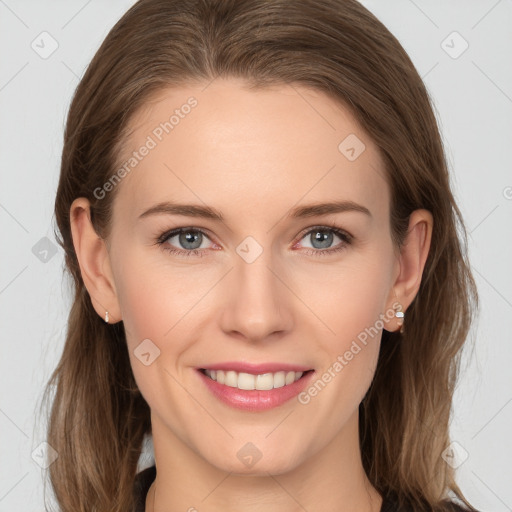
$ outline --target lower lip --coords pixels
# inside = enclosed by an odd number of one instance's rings
[[[299,379],[291,384],[269,390],[244,390],[218,383],[210,378],[201,371],[197,370],[200,376],[207,387],[219,400],[233,407],[248,411],[262,411],[278,407],[299,394],[309,383],[315,371],[310,371],[306,373]]]

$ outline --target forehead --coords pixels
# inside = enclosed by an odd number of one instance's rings
[[[358,124],[348,108],[319,91],[296,85],[283,85],[253,89],[241,80],[216,79],[212,82],[171,88],[160,91],[132,118],[119,160],[119,166],[129,163],[116,200],[125,215],[135,215],[155,202],[172,200],[205,203],[237,218],[256,211],[262,214],[275,215],[287,207],[319,200],[350,200],[362,203],[380,215],[388,216],[389,192],[378,148]]]

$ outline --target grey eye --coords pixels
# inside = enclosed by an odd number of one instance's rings
[[[310,241],[311,245],[305,245],[305,247],[309,247],[315,249],[326,249],[331,248],[335,237],[342,241],[340,237],[334,233],[333,229],[318,229],[318,228],[309,232],[303,239],[304,240]]]
[[[189,250],[193,250],[200,249],[208,247],[207,243],[203,247],[203,245],[208,239],[201,231],[195,230],[184,230],[169,237],[166,242],[167,243],[176,247],[180,249]],[[173,240],[177,238],[177,241]]]

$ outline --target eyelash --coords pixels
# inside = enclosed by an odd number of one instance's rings
[[[333,224],[329,225],[321,225],[311,227],[300,235],[299,241],[309,234],[316,231],[323,231],[332,232],[343,241],[333,248],[323,250],[319,249],[305,248],[304,252],[309,255],[318,256],[322,256],[329,255],[340,252],[353,242],[353,236],[348,233],[344,230]],[[203,257],[205,249],[182,250],[173,248],[166,243],[168,239],[173,237],[182,233],[193,232],[200,233],[209,239],[211,239],[206,232],[198,228],[188,227],[178,228],[165,232],[157,238],[156,243],[166,252],[186,257],[194,256]]]

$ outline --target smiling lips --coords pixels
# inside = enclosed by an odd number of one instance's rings
[[[208,388],[218,399],[231,406],[246,410],[259,411],[276,407],[296,396],[306,385],[314,371],[306,367],[281,363],[271,363],[255,365],[246,363],[223,363],[205,368],[198,368],[200,375]]]

